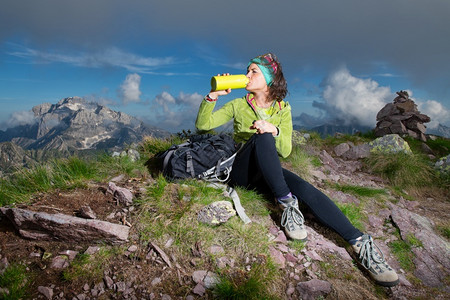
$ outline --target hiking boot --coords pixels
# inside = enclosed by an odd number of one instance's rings
[[[286,199],[278,200],[278,202],[283,211],[281,219],[281,226],[284,227],[287,237],[296,240],[306,241],[307,237],[307,233],[306,229],[304,225],[304,218],[302,214],[298,208],[298,202],[297,197],[293,196]]]
[[[356,240],[356,243],[352,246],[357,256],[357,260],[358,264],[362,266],[369,274],[372,279],[378,284],[382,286],[389,287],[395,286],[399,283],[399,279],[397,273],[389,266],[385,260],[384,256],[380,249],[375,243],[370,235],[364,234],[360,240]]]

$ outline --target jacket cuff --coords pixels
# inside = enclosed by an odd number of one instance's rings
[[[273,137],[279,137],[280,135],[280,131],[279,127],[276,127],[277,131],[277,134]]]

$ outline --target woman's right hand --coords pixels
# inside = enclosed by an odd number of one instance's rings
[[[231,88],[224,90],[212,91],[212,89],[209,93],[209,97],[212,99],[216,99],[220,96],[227,95],[230,93],[231,93]],[[231,74],[227,73],[223,73],[225,74],[219,74],[216,76],[228,76]]]

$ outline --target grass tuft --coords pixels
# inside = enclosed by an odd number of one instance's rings
[[[4,290],[0,290],[0,299],[22,299],[26,298],[28,292],[28,288],[31,282],[29,272],[26,272],[26,266],[19,264],[10,264],[4,271],[0,273],[0,287]]]
[[[379,189],[367,187],[350,185],[346,185],[334,184],[334,189],[341,191],[345,193],[351,194],[355,196],[366,197],[374,197],[380,195],[387,195],[387,191],[384,189]]]
[[[370,157],[365,160],[371,171],[389,181],[391,185],[402,188],[425,187],[436,184],[437,175],[430,163],[426,161],[418,155],[401,153],[389,154],[372,153]]]
[[[248,300],[257,299],[278,299],[278,295],[270,290],[269,282],[276,282],[280,274],[277,267],[269,259],[268,261],[261,263],[251,265],[251,270],[248,272],[237,270],[231,273],[222,274],[219,282],[214,288],[213,292],[216,299],[250,299]]]
[[[70,282],[80,283],[84,282],[95,283],[101,281],[104,275],[104,271],[108,268],[109,264],[114,257],[120,254],[120,249],[115,247],[109,248],[101,248],[100,251],[92,255],[82,253],[78,254],[74,260],[67,269],[64,270],[62,274],[63,279]]]

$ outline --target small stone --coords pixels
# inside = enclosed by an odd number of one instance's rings
[[[117,282],[115,285],[117,293],[118,292],[124,292],[126,290],[126,286],[125,282]]]
[[[204,286],[209,289],[213,288],[219,283],[219,279],[218,275],[212,272],[207,272],[207,274],[204,279],[203,282],[204,282]]]
[[[278,250],[272,247],[269,247],[269,252],[274,262],[280,266],[280,268],[284,269],[285,267],[285,261],[286,261],[282,253]]]
[[[68,257],[69,261],[73,261],[78,253],[80,252],[76,251],[70,250],[66,250],[59,253],[61,255],[66,255]]]
[[[332,289],[332,285],[329,282],[316,279],[312,279],[312,280],[305,282],[301,282],[297,284],[297,291],[298,291],[301,296],[302,294],[303,299],[315,299],[319,297],[324,297],[330,293]]]
[[[113,287],[114,283],[112,279],[108,276],[105,276],[104,279],[105,284],[108,289],[111,289]]]
[[[77,211],[76,215],[79,217],[87,219],[95,219],[97,218],[93,210],[88,206],[83,206]]]
[[[53,295],[53,289],[49,288],[50,287],[39,286],[38,289],[38,291],[42,294],[48,299],[52,299]]]
[[[202,283],[198,283],[193,290],[193,293],[197,295],[202,296],[205,294],[206,290]]]
[[[287,296],[291,296],[295,291],[295,288],[293,287],[288,287],[288,289],[286,291]]]
[[[293,255],[291,253],[287,253],[285,256],[285,257],[288,262],[296,263],[298,259]]]
[[[69,265],[69,264],[66,257],[62,256],[58,256],[54,258],[53,258],[51,263],[50,268],[55,269],[64,269],[68,267]]]
[[[127,249],[127,250],[132,253],[135,253],[133,252],[137,251],[138,247],[139,246],[133,245],[131,246]]]
[[[193,272],[192,278],[195,283],[198,283],[203,282],[204,279],[207,273],[207,271],[202,270],[198,270]]]
[[[161,281],[161,278],[157,277],[158,278],[154,278],[151,283],[152,286],[154,286],[160,283],[161,283],[162,279]]]
[[[100,250],[100,247],[96,246],[89,246],[87,250],[83,253],[85,254],[92,255],[96,253]]]

